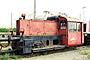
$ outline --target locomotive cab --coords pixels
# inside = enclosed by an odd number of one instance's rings
[[[69,47],[70,46],[74,46],[79,45],[84,43],[84,39],[83,30],[82,26],[83,28],[83,22],[78,19],[73,18],[69,18],[65,17],[67,18],[63,17],[60,17],[59,21],[60,20],[59,22],[60,24],[59,34],[62,36],[62,41],[64,42],[61,42]]]

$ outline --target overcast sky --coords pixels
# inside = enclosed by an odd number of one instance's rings
[[[36,9],[37,15],[39,15],[44,11],[59,12],[65,13],[69,15],[70,16],[77,18],[80,18],[80,13],[81,15],[81,20],[83,16],[83,11],[82,7],[87,7],[83,10],[85,11],[84,18],[85,21],[89,21],[90,19],[89,15],[90,17],[90,0],[35,0],[37,1],[36,3],[37,7],[36,5],[37,8]],[[33,6],[34,0],[0,0],[0,27],[10,27],[11,25],[11,13],[13,13],[13,27],[17,26],[16,25],[16,20],[20,17],[22,13],[26,13],[26,15],[34,14],[33,13]]]

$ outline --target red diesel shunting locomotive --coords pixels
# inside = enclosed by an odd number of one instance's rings
[[[2,37],[4,38],[0,38],[0,41],[8,41],[8,43],[9,45],[11,40],[12,41],[11,45],[12,49],[16,49],[20,55],[21,54],[32,53],[32,51],[37,51],[35,50],[41,51],[45,51],[57,48],[67,47],[80,45],[83,44],[84,44],[84,40],[83,27],[83,21],[75,18],[72,18],[64,16],[52,16],[47,18],[47,20],[35,20],[25,19],[25,16],[27,15],[24,14],[22,15],[23,19],[22,18],[18,18],[20,19],[16,21],[16,35],[13,35],[13,30],[10,30],[11,33],[12,34],[7,37],[9,38],[4,37],[6,38]],[[1,48],[0,49],[2,48],[2,44],[0,44]]]
[[[13,43],[12,46],[13,49],[17,49],[19,52],[20,53],[24,54],[27,53],[31,53],[33,49],[34,50],[36,49],[34,48],[42,49],[48,46],[50,47],[51,46],[56,46],[54,47],[61,46],[65,46],[63,47],[67,46],[67,47],[79,45],[84,43],[84,39],[83,28],[83,22],[81,20],[74,18],[59,16],[51,16],[53,17],[48,17],[47,20],[34,20],[24,19],[26,18],[18,20],[16,22],[16,35],[18,36],[22,36],[22,38],[20,38],[20,40],[16,42],[16,41],[11,42]],[[23,30],[23,34],[19,31],[22,30]]]

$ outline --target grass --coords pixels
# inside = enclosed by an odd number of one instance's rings
[[[86,56],[89,58],[87,59],[90,59],[90,55]]]
[[[11,32],[0,32],[0,34],[11,34]],[[13,33],[16,34],[16,32]]]
[[[85,50],[90,49],[89,47],[85,47],[83,48],[78,49],[80,50]]]
[[[82,47],[84,48],[79,48],[74,50],[72,50],[76,52],[84,50],[89,50],[90,48],[90,47]]]
[[[86,52],[82,52],[81,54],[86,55],[90,54],[89,53],[85,51]]]
[[[83,55],[89,55],[90,56],[90,51],[84,51],[80,53]],[[84,50],[89,50],[90,48],[90,47],[84,47],[77,50],[81,51]],[[89,57],[89,58],[90,58],[90,57]]]
[[[0,34],[10,34],[10,32],[0,32]]]
[[[85,51],[80,53],[83,55],[87,55],[90,54],[90,51]]]
[[[48,53],[47,52],[43,52],[42,55],[48,55]]]
[[[11,56],[12,59],[16,60],[20,59],[18,60],[21,60],[22,57],[20,56]]]
[[[32,58],[34,56],[31,54],[28,56],[24,58]]]
[[[8,54],[7,52],[4,56],[3,55],[1,60],[12,60],[10,59],[19,60],[17,59],[22,60],[21,58],[23,57],[19,56],[15,56],[17,55],[10,56],[9,52]]]
[[[10,60],[9,56],[11,55],[8,53],[6,53],[3,57],[2,55],[2,60]]]
[[[20,58],[17,56],[11,56],[13,57],[11,58],[16,60]]]

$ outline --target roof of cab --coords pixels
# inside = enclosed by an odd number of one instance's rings
[[[63,17],[67,19],[67,21],[72,21],[81,22],[85,22],[82,20],[77,18],[69,17],[65,15],[60,15],[58,16]]]

